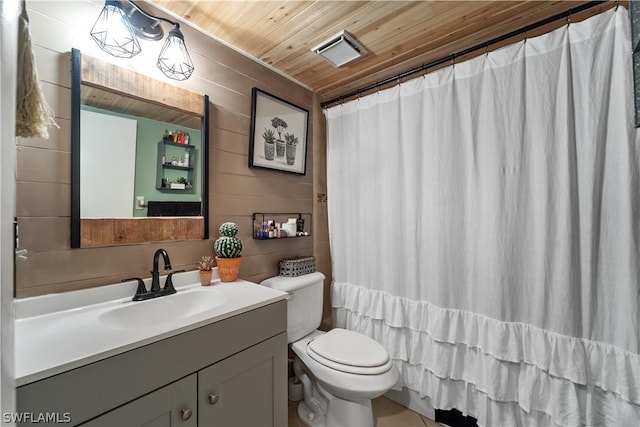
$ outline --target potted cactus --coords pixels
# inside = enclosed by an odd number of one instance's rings
[[[275,137],[275,133],[273,130],[264,128],[265,130],[262,136],[264,140],[264,152],[266,160],[273,160],[274,158],[276,138]]]
[[[209,286],[211,282],[212,273],[213,273],[212,269],[214,264],[214,259],[210,256],[203,256],[199,262],[198,267],[200,274],[201,286]]]
[[[293,165],[295,162],[297,144],[299,139],[292,134],[286,133],[284,137],[286,142],[286,157],[287,165]]]
[[[274,117],[271,121],[273,127],[277,130],[278,134],[278,138],[276,141],[276,153],[277,157],[284,157],[285,153],[285,142],[282,138],[282,133],[288,126],[286,122],[282,118]]]
[[[238,274],[241,260],[242,242],[236,235],[239,229],[236,223],[228,222],[224,222],[219,228],[220,237],[214,243],[214,250],[216,254],[215,260],[216,260],[221,281],[225,282],[236,281]]]

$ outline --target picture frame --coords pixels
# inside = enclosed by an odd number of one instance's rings
[[[305,109],[295,105],[285,100],[254,87],[252,91],[251,123],[249,153],[249,167],[257,167],[304,175],[306,174],[306,162],[309,112]]]

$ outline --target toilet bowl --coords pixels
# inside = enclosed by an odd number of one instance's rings
[[[370,427],[374,425],[370,400],[387,392],[398,380],[398,372],[385,349],[376,341],[357,332],[338,328],[325,332],[316,329],[320,324],[322,305],[322,294],[324,275],[318,272],[296,277],[273,277],[260,283],[289,293],[288,308],[288,340],[295,355],[293,366],[295,374],[303,385],[303,398],[298,407],[298,415],[306,425],[314,427],[336,426],[353,427]]]
[[[304,400],[299,404],[298,413],[302,421],[309,426],[343,426],[347,427],[362,426],[374,426],[370,400],[387,392],[398,381],[398,373],[385,351],[386,360],[374,366],[358,366],[367,364],[358,362],[356,357],[343,364],[324,357],[330,363],[325,363],[312,348],[314,343],[322,338],[329,338],[328,342],[333,341],[333,334],[343,332],[353,334],[351,338],[358,337],[356,341],[379,345],[379,349],[384,350],[378,343],[363,335],[342,329],[334,329],[328,332],[316,331],[295,342],[291,346],[296,356],[294,360],[294,371],[303,384],[304,390]]]

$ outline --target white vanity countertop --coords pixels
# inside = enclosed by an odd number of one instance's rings
[[[263,286],[241,280],[225,283],[214,280],[210,286],[200,286],[197,270],[173,275],[177,294],[139,302],[130,301],[136,290],[136,282],[130,282],[91,289],[16,300],[15,351],[16,386],[21,386],[72,369],[239,314],[286,299],[288,294]],[[110,324],[103,320],[115,311],[126,306],[124,311],[136,315],[135,310],[152,307],[154,303],[162,302],[153,312],[152,318],[160,319],[157,323],[144,316],[142,324],[133,324],[127,327]],[[210,296],[214,299],[220,298],[221,304],[209,308],[203,298],[191,298],[190,302],[198,299],[199,308],[187,316],[169,320],[174,309],[180,312],[182,299],[195,291],[199,297]],[[180,296],[168,311],[167,305],[174,296]],[[126,315],[123,322],[128,325]],[[127,307],[135,305],[132,311]]]

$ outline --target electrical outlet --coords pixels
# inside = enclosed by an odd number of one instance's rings
[[[145,206],[144,196],[136,196],[136,204],[135,209],[140,210],[142,210]]]

